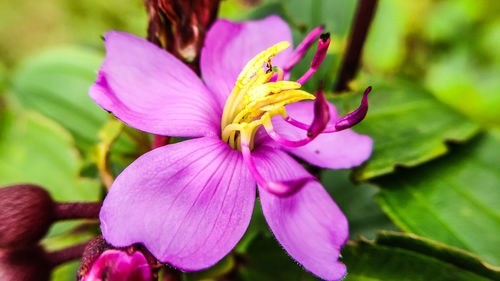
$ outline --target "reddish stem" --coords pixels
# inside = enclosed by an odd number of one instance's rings
[[[70,261],[79,259],[81,258],[85,248],[87,245],[89,241],[88,241],[76,245],[59,250],[51,252],[46,254],[46,258],[49,263],[52,267],[55,267],[62,264]]]
[[[99,219],[99,214],[102,204],[101,202],[70,202],[68,203],[56,203],[55,210],[54,209],[55,215],[55,220],[85,219]]]
[[[360,64],[360,59],[362,51],[368,32],[370,26],[374,16],[378,0],[360,0],[357,9],[350,37],[344,57],[338,73],[334,91],[337,92],[348,90],[348,83],[353,79],[357,72]]]

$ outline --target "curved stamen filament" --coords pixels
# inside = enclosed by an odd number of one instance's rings
[[[234,123],[227,125],[224,129],[223,127],[222,137],[221,137],[224,142],[228,142],[231,135],[231,133],[236,132],[234,131],[239,131],[242,129],[242,125],[240,124],[235,124]]]
[[[368,95],[372,89],[371,86],[364,91],[361,103],[357,109],[341,118],[338,119],[335,123],[328,126],[321,133],[332,133],[341,131],[352,127],[362,121],[366,115],[368,108]],[[285,112],[281,115],[286,122],[298,128],[305,130],[309,130],[312,126],[294,119]]]
[[[250,144],[246,140],[249,138],[243,133],[241,141],[241,150],[243,157],[244,162],[250,171],[259,186],[269,192],[278,196],[288,196],[294,194],[310,181],[315,180],[313,176],[299,178],[295,180],[287,181],[269,181],[265,180],[258,170],[253,160],[251,153]]]
[[[306,138],[299,140],[290,140],[283,137],[277,133],[274,129],[271,121],[270,118],[266,118],[263,122],[264,127],[268,135],[275,141],[280,144],[284,146],[291,147],[298,147],[303,146],[309,143],[315,139],[315,137],[311,137],[307,136]]]
[[[330,35],[329,33],[325,33],[320,36],[320,40],[318,41],[318,45],[317,50],[314,56],[309,69],[308,69],[304,75],[297,80],[297,83],[304,84],[317,70],[321,64],[326,55],[330,42]]]
[[[299,61],[303,58],[310,47],[314,42],[318,36],[322,33],[325,27],[326,26],[322,25],[317,27],[310,32],[306,36],[299,44],[290,56],[287,62],[283,68],[284,72],[288,73]]]

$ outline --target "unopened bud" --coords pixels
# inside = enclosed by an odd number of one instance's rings
[[[35,246],[28,249],[16,250],[4,249],[0,250],[0,280],[11,281],[48,281],[49,279],[51,267],[46,260],[44,251],[38,247]]]
[[[120,249],[114,248],[108,244],[100,235],[92,240],[87,246],[83,254],[81,266],[78,271],[77,278],[78,281],[150,281],[157,280],[157,275],[156,260],[144,249],[140,249],[134,246]]]
[[[0,248],[13,248],[36,244],[47,232],[54,218],[54,203],[48,192],[39,186],[25,184],[27,185],[16,185],[0,188]]]
[[[198,58],[204,39],[207,30],[216,18],[220,0],[192,0],[188,1],[184,0],[146,0],[146,6],[149,15],[148,40],[164,48],[185,62],[189,63]]]

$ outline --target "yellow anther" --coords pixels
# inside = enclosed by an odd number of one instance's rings
[[[256,101],[256,100],[266,96],[272,93],[277,93],[286,90],[298,89],[302,86],[298,83],[290,81],[279,81],[277,82],[271,82],[254,87],[249,90],[246,95],[248,102]]]
[[[280,68],[271,68],[271,59],[277,54],[285,49],[289,46],[289,42],[281,42],[262,52],[249,61],[239,75],[234,87],[225,105],[221,122],[222,132],[222,139],[232,147],[238,150],[241,141],[248,143],[253,144],[253,138],[258,127],[265,122],[269,122],[273,116],[278,115],[286,116],[286,111],[284,106],[302,100],[315,100],[314,96],[306,92],[298,89],[302,86],[298,82],[286,81],[268,82],[275,75],[280,75],[275,69]],[[266,63],[269,69],[263,70]],[[281,72],[281,78],[284,74]]]
[[[266,97],[259,99],[254,102],[250,103],[247,107],[251,110],[255,110],[268,111],[272,108],[276,108],[285,106],[285,105],[293,103],[302,100],[314,100],[315,96],[309,93],[302,90],[290,90],[286,91],[283,91],[278,94],[266,96]]]
[[[262,69],[263,65],[268,62],[276,55],[285,49],[289,47],[290,43],[285,41],[286,42],[281,42],[276,44],[264,51],[260,53],[247,63],[246,65],[239,75],[236,82],[237,87],[241,88],[250,81],[251,77],[260,69]]]

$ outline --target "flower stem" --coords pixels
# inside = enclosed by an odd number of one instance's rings
[[[52,267],[55,267],[64,263],[81,258],[85,248],[87,245],[89,241],[85,241],[87,242],[80,243],[70,247],[64,248],[60,250],[54,251],[46,254],[46,258],[49,263]]]
[[[55,215],[55,220],[85,219],[98,219],[99,215],[102,204],[101,202],[70,202],[68,203],[56,203],[55,210],[54,209]]]
[[[345,54],[337,76],[337,80],[335,85],[334,92],[341,92],[349,89],[348,84],[355,76],[359,68],[362,51],[368,32],[370,26],[374,16],[378,0],[359,0],[357,10],[351,32],[346,52]]]

